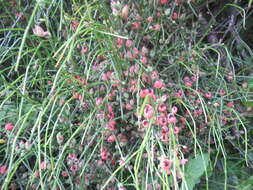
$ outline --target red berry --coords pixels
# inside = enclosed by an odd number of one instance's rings
[[[168,0],[160,0],[161,5],[162,4],[164,4],[168,3]]]
[[[8,131],[12,131],[14,127],[12,123],[8,123],[5,125],[5,129]]]

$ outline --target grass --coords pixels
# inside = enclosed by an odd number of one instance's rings
[[[163,4],[157,0],[121,1],[110,2],[93,0],[49,1],[0,1],[0,85],[0,185],[2,190],[13,189],[97,189],[101,190],[118,189],[134,189],[138,190],[151,189],[178,189],[182,190],[201,189],[253,189],[251,172],[253,164],[252,145],[252,43],[246,34],[252,32],[250,22],[253,12],[248,8],[252,2],[217,2],[197,1],[177,3],[173,1]],[[44,30],[41,35],[33,31],[36,24]],[[122,9],[128,5],[127,19],[123,16]],[[177,121],[169,122],[169,112]],[[234,25],[230,20],[232,14],[236,19]],[[43,36],[44,31],[49,31],[51,35]],[[214,17],[205,13],[210,10]],[[12,128],[7,128],[7,124],[11,124]],[[161,111],[163,105],[166,111]]]

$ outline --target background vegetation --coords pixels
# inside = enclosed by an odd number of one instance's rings
[[[137,0],[30,0],[0,0],[0,175],[1,189],[76,189],[123,190],[170,189],[249,190],[253,189],[253,154],[252,97],[253,79],[252,75],[253,19],[252,0]]]

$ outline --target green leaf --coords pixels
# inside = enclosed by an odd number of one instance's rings
[[[186,166],[185,171],[185,180],[186,184],[182,183],[180,190],[184,190],[188,189],[189,190],[193,190],[194,186],[201,181],[200,180],[200,179],[202,175],[203,175],[207,168],[209,160],[208,155],[209,154],[205,154],[201,155],[197,155],[195,159],[190,160]],[[184,186],[187,185],[187,188]]]
[[[249,0],[248,5],[248,7],[251,7],[253,0]]]
[[[165,15],[167,16],[171,14],[171,9],[170,8],[165,10]]]
[[[248,81],[248,89],[251,90],[253,89],[253,80],[252,79]]]
[[[253,101],[244,101],[243,104],[247,107],[253,107]]]
[[[238,189],[245,190],[252,190],[253,186],[253,176],[250,177],[240,185],[239,185]]]

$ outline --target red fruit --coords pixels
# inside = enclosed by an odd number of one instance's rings
[[[133,30],[137,30],[140,29],[141,25],[141,24],[137,22],[133,22],[132,25],[131,29]]]
[[[141,62],[142,64],[146,64],[148,61],[148,60],[146,56],[142,56],[141,58]]]
[[[161,115],[162,116],[158,116],[157,119],[157,124],[161,126],[166,126],[167,124],[167,118],[166,117]]]
[[[108,153],[106,148],[102,148],[100,154],[102,160],[106,160],[108,157]]]
[[[208,99],[211,99],[212,97],[212,93],[210,92],[208,92],[204,94],[204,97]]]
[[[165,104],[164,103],[160,103],[162,104],[159,104],[158,109],[159,112],[166,112],[167,108]]]
[[[133,41],[131,40],[127,40],[125,44],[126,46],[126,47],[130,48],[133,44]]]
[[[12,123],[8,123],[5,125],[5,129],[8,131],[12,131],[14,127]]]
[[[162,4],[164,4],[168,3],[168,0],[160,0],[161,5]]]
[[[67,177],[68,175],[69,174],[65,171],[62,171],[61,175],[64,177]]]
[[[143,128],[147,128],[149,124],[147,120],[143,120],[142,122],[142,126]]]
[[[176,116],[175,118],[174,114],[171,113],[167,115],[167,122],[170,123],[174,123],[174,125],[177,121]]]
[[[146,20],[151,23],[152,22],[154,21],[153,17],[149,16]]]
[[[6,165],[2,165],[1,167],[0,165],[0,174],[5,174],[7,171],[7,166]]]
[[[158,88],[159,89],[164,87],[164,85],[162,81],[161,80],[157,80],[156,82],[155,80],[154,86],[153,84],[154,88]]]
[[[116,121],[109,121],[108,125],[108,129],[112,131],[115,131],[116,129],[116,123],[117,125]]]
[[[116,138],[114,135],[110,135],[107,139],[108,142],[111,143],[115,142]]]
[[[148,119],[152,118],[153,114],[153,109],[151,105],[147,104],[144,109],[144,116],[147,120]]]
[[[117,38],[116,43],[118,47],[122,47],[122,46],[124,42],[125,41],[121,38]]]
[[[161,25],[160,24],[156,24],[153,26],[154,30],[159,31],[160,31],[161,27]]]
[[[175,20],[178,18],[178,14],[177,13],[173,13],[171,17],[174,21]]]
[[[234,102],[230,102],[226,104],[228,105],[227,106],[232,108],[233,106],[234,108]]]
[[[179,109],[175,106],[173,106],[171,112],[174,114],[176,114],[178,110]]]

